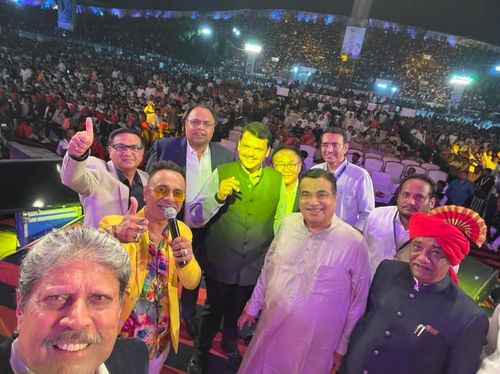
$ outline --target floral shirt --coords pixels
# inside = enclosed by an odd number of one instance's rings
[[[168,256],[166,243],[167,239],[165,236],[156,249],[152,242],[149,242],[149,248],[148,273],[145,279],[142,291],[132,312],[122,328],[122,336],[135,337],[140,339],[145,342],[148,348],[150,359],[155,358],[156,354],[164,350],[168,340],[161,341],[163,337],[168,336],[169,328],[169,308],[167,287],[168,281]]]

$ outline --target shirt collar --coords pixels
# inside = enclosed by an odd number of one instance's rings
[[[186,140],[187,152],[192,155],[197,155],[196,151],[190,146],[189,141],[188,142],[186,138]],[[208,144],[204,151],[202,155],[202,157],[204,157],[209,154],[210,148]]]
[[[262,169],[264,168],[260,167],[259,169],[252,173],[247,170],[242,164],[241,166],[243,170],[249,177],[249,178],[253,185],[254,185],[258,184],[261,178],[262,174]]]
[[[330,173],[332,173],[337,177],[338,177],[338,173],[342,170],[347,166],[347,162],[348,162],[346,158],[344,157],[343,161],[339,164],[335,170]],[[329,171],[329,167],[327,162],[325,165],[325,170],[328,171]]]
[[[119,180],[124,184],[130,187],[130,185],[128,179],[120,170],[116,169],[117,175]],[[138,172],[136,171],[134,176],[133,183],[133,184],[137,184],[141,186],[143,186],[142,181],[140,177]]]

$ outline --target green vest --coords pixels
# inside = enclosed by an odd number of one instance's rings
[[[261,270],[266,253],[274,237],[273,225],[276,211],[280,197],[282,182],[281,174],[268,167],[263,167],[261,178],[257,185],[253,186],[240,161],[229,163],[217,166],[219,181],[235,176],[240,182],[240,192],[228,196],[225,203],[207,225],[207,234],[205,242],[205,252],[202,260],[205,273],[220,282],[228,284],[234,284],[242,286],[255,285]]]

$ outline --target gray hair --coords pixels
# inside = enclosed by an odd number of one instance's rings
[[[74,261],[83,259],[109,268],[119,281],[120,289],[120,302],[123,301],[124,292],[129,280],[131,269],[128,253],[115,238],[108,234],[90,227],[82,227],[78,226],[60,230],[54,230],[43,238],[28,251],[21,264],[20,270],[18,291],[20,298],[21,306],[23,310],[32,292],[35,285],[39,282],[55,267],[70,263]]]

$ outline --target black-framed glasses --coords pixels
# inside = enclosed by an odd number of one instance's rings
[[[178,203],[183,203],[185,198],[185,192],[179,189],[175,189],[173,190],[168,187],[169,186],[163,185],[159,185],[154,188],[151,189],[151,190],[156,198],[161,199],[162,199],[168,196],[172,193],[174,200]]]
[[[215,124],[209,121],[203,121],[196,119],[187,119],[186,121],[193,127],[198,127],[203,126],[203,128],[208,129],[214,126],[215,126]]]
[[[127,149],[134,153],[140,152],[140,151],[144,150],[144,146],[142,145],[126,145],[120,143],[116,144],[114,144],[109,146],[118,152],[122,153],[126,151]]]

